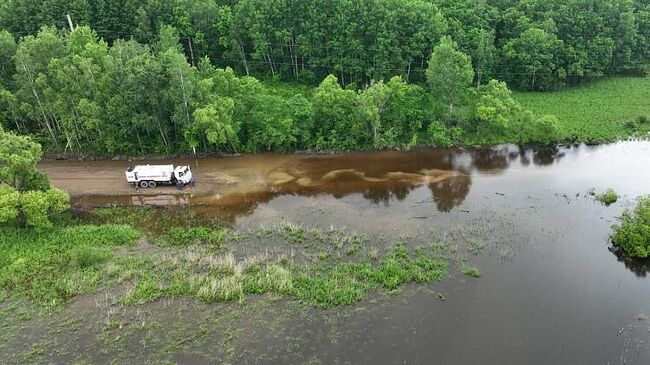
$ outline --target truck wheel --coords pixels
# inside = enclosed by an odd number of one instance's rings
[[[148,186],[148,182],[146,181],[140,181],[139,185],[140,185],[141,188],[147,188]]]
[[[148,186],[150,188],[155,188],[157,185],[158,184],[154,181],[149,181]]]

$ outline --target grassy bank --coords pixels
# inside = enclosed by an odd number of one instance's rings
[[[432,238],[388,241],[380,237],[367,237],[336,228],[324,229],[300,226],[290,223],[244,231],[227,229],[217,223],[190,219],[183,213],[161,213],[153,209],[106,208],[70,222],[66,226],[37,231],[5,227],[0,229],[0,301],[20,301],[45,309],[58,309],[78,295],[105,290],[118,292],[122,305],[139,305],[166,298],[192,298],[205,302],[243,302],[251,295],[272,294],[292,298],[309,306],[326,308],[353,304],[361,300],[372,291],[392,291],[407,283],[432,283],[445,279],[451,266],[459,273],[478,278],[480,272],[468,264],[468,258],[478,253],[476,242],[453,244],[436,242]]]
[[[569,87],[563,90],[554,92],[520,92],[514,93],[514,98],[521,103],[524,108],[530,110],[536,115],[555,115],[559,121],[559,132],[562,140],[572,140],[588,142],[605,142],[628,137],[635,128],[643,132],[650,128],[650,123],[638,119],[650,116],[650,78],[617,77],[604,79],[581,86]]]

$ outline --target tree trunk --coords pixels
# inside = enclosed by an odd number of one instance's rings
[[[41,101],[37,91],[35,87],[35,83],[23,59],[20,60],[26,73],[34,96],[35,97],[40,110],[47,128],[51,136],[55,146],[56,146],[58,150],[58,142],[56,136],[45,111],[45,109]]]
[[[238,43],[240,49],[240,53],[243,64],[245,69],[246,75],[246,76],[250,76],[249,72],[249,68],[246,60],[246,56],[244,50],[243,44],[240,39],[240,41]]]
[[[191,63],[192,66],[195,66],[195,59],[193,49],[192,41],[191,37],[188,37],[188,45],[190,53]]]

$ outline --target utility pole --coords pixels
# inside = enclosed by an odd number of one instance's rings
[[[74,26],[70,15],[68,13],[67,15],[66,14],[67,18],[67,19],[70,29],[71,32],[74,31]]]

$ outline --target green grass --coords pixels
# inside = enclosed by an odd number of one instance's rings
[[[175,245],[183,245],[203,243],[208,244],[217,245],[222,244],[225,240],[226,235],[228,231],[226,229],[207,227],[173,227],[167,231],[166,240],[168,244]]]
[[[647,118],[650,114],[650,78],[619,77],[604,79],[581,86],[571,87],[555,92],[514,92],[515,99],[521,103],[524,108],[529,110],[538,116],[550,114],[559,118],[560,136],[562,140],[573,140],[581,142],[604,142],[629,137],[634,131],[643,133],[647,132],[650,128]]]
[[[140,235],[139,231],[131,226],[112,225],[82,225],[54,228],[43,230],[21,229],[10,227],[0,228],[0,288],[11,295],[20,298],[25,298],[46,307],[57,307],[78,294],[95,290],[103,283],[104,279],[101,274],[100,266],[112,256],[110,246],[133,244]]]

